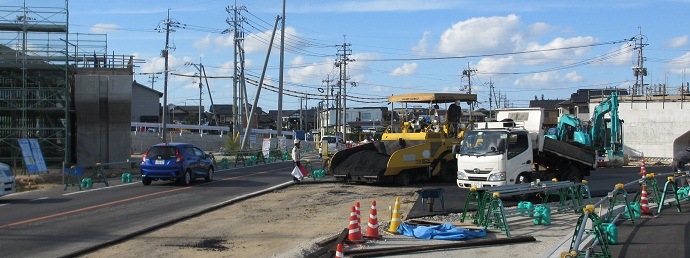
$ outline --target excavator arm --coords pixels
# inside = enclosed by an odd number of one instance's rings
[[[612,92],[610,96],[595,107],[592,118],[590,134],[592,138],[592,145],[595,150],[606,152],[609,159],[623,159],[623,145],[622,122],[619,117],[618,108],[618,95],[616,92]],[[610,125],[605,118],[605,114],[609,114],[610,118]]]

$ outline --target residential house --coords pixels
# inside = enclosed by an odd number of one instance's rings
[[[543,108],[544,112],[543,128],[547,128],[556,127],[558,124],[559,116],[560,118],[559,104],[566,100],[554,99],[556,100],[545,100],[542,95],[542,99],[538,99],[530,100],[529,107],[534,107]]]
[[[134,80],[132,84],[131,118],[131,122],[149,122],[156,123],[160,122],[160,118],[161,114],[160,98],[163,97],[163,93],[141,84]]]

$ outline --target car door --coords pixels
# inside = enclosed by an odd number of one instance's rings
[[[195,176],[199,173],[199,157],[195,154],[194,149],[194,147],[190,145],[186,145],[183,147],[183,151],[185,160],[186,167],[190,169]]]
[[[193,147],[193,151],[198,160],[197,167],[197,171],[198,175],[200,175],[204,176],[207,174],[210,163],[205,156],[205,154],[202,150],[197,147]]]

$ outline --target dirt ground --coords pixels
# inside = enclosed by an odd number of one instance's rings
[[[211,213],[141,236],[129,241],[90,254],[85,257],[302,257],[316,247],[314,243],[339,233],[348,226],[351,207],[358,201],[361,206],[361,219],[365,229],[373,200],[377,202],[378,219],[381,231],[390,220],[391,212],[388,208],[394,205],[396,197],[400,197],[400,209],[403,215],[411,209],[417,197],[415,191],[420,188],[380,187],[361,185],[330,184],[300,184],[242,201]]]

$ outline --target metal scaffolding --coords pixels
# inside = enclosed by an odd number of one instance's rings
[[[67,0],[62,7],[40,7],[14,6],[0,6],[0,161],[12,164],[22,163],[18,138],[38,138],[45,160],[50,164],[70,159],[69,108],[69,98],[68,15]]]

